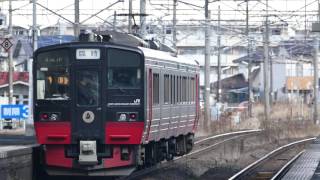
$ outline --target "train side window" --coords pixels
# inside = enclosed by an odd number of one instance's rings
[[[159,103],[159,74],[153,74],[153,105],[158,105]]]
[[[176,76],[173,76],[173,104],[176,104]]]
[[[180,97],[180,103],[184,102],[183,101],[183,94],[182,90],[183,92],[182,87],[183,89],[182,84],[182,78],[180,75],[179,79],[180,91],[179,89]]]
[[[182,102],[180,101],[180,97],[181,91],[180,93],[181,86],[180,81],[181,83],[180,79],[181,81],[180,76],[178,76],[177,79],[177,103],[178,103]]]
[[[169,75],[165,74],[164,77],[164,92],[163,90],[164,94],[164,103],[167,104],[169,103],[170,91],[169,92],[170,87],[169,80]]]
[[[186,85],[187,83],[186,87],[187,85],[187,93],[186,98],[187,96],[186,100],[189,104],[190,100],[190,79],[191,78],[187,77]]]
[[[183,102],[186,102],[187,100],[187,83],[186,85],[187,81],[187,79],[188,78],[184,77],[182,79],[182,98]]]
[[[170,75],[170,82],[171,86],[170,89],[171,93],[170,91],[171,97],[171,99],[170,104],[174,104],[174,92],[173,94],[174,90],[174,86],[173,75]]]
[[[191,102],[194,102],[195,100],[195,80],[193,76],[191,79]]]

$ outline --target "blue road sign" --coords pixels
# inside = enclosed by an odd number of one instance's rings
[[[17,105],[1,105],[1,115],[2,119],[23,119],[28,117],[28,110],[27,106],[19,104]]]

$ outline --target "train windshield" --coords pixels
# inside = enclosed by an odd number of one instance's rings
[[[40,53],[37,57],[36,61],[37,75],[36,73],[37,83],[37,100],[69,100],[69,77],[68,66],[69,58],[67,50],[55,50],[53,51]]]
[[[126,89],[139,89],[141,86],[141,80],[142,76],[141,75],[142,71],[141,66],[141,55],[137,53],[123,50],[114,49],[110,49],[108,52],[108,88],[113,89],[117,88]]]

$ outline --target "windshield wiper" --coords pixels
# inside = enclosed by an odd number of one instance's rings
[[[123,93],[126,93],[126,89],[125,91],[121,86],[117,85],[116,85],[113,87]]]

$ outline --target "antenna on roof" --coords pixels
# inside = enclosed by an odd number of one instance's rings
[[[82,29],[81,31],[80,29],[79,40],[81,42],[110,42],[112,39],[112,35],[109,34],[105,35],[101,35],[94,33],[90,30],[86,30]]]

